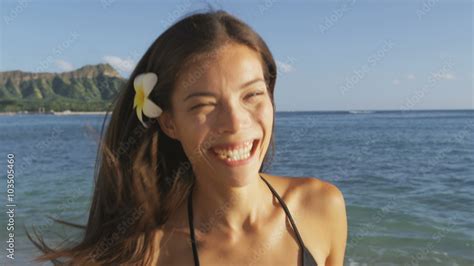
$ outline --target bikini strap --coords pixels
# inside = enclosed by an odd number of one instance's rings
[[[188,221],[191,239],[192,248],[193,252],[193,256],[195,265],[198,266],[200,265],[198,255],[196,244],[194,228],[193,222],[193,218],[192,199],[192,192],[194,188],[194,184],[193,184],[190,190],[190,192],[188,198]]]
[[[265,178],[260,174],[259,173],[260,176],[267,185],[272,192],[275,197],[277,198],[284,210],[286,214],[289,219],[298,240],[302,248],[305,248],[304,242],[303,241],[298,230],[294,221],[289,210],[286,205],[282,198],[279,195]]]
[[[196,266],[200,266],[198,255],[196,244],[194,229],[193,221],[192,198],[192,192],[194,187],[194,183],[190,191],[188,198],[188,221],[191,238],[191,241],[194,261]],[[277,198],[284,210],[290,222],[295,233],[299,243],[302,248],[302,252],[304,256],[305,245],[302,239],[294,221],[289,210],[283,200],[266,179],[260,174],[259,174],[261,178],[267,185],[271,191],[273,195]]]

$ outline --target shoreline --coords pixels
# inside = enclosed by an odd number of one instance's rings
[[[276,111],[276,113],[306,113],[310,112],[319,113],[337,113],[360,114],[387,113],[388,112],[449,112],[453,112],[466,111],[470,112],[474,111],[474,109],[413,109],[411,110],[348,110],[326,111],[319,110],[307,111],[290,111],[286,110],[280,111]],[[105,115],[107,111],[71,111],[68,110],[60,112],[30,112],[26,111],[10,112],[0,112],[0,116],[26,115]],[[110,115],[113,111],[109,111]]]
[[[107,113],[104,111],[90,111],[92,112],[80,111],[77,112],[73,111],[65,111],[63,112],[46,112],[42,113],[38,112],[0,112],[0,116],[4,116],[23,115],[59,115],[57,116],[66,115],[104,115]]]

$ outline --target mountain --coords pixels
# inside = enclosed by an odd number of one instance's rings
[[[104,111],[118,92],[126,80],[120,76],[116,70],[109,64],[98,64],[96,65],[87,65],[73,71],[58,73],[50,73],[44,72],[40,73],[24,72],[20,70],[0,72],[0,112],[31,111],[35,112],[72,110],[70,111]]]

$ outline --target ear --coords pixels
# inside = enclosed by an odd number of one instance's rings
[[[160,126],[160,127],[168,137],[178,140],[177,135],[178,137],[177,132],[175,124],[173,120],[173,117],[167,112],[163,112],[158,118],[158,122]]]

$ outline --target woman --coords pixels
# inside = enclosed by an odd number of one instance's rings
[[[268,149],[273,146],[275,107],[273,98],[277,70],[272,55],[262,38],[243,22],[223,11],[212,11],[188,16],[170,27],[155,41],[140,60],[114,105],[113,113],[100,149],[95,188],[89,217],[83,238],[76,246],[51,249],[40,239],[36,245],[46,253],[37,260],[53,260],[67,258],[69,264],[197,265],[343,265],[347,228],[344,198],[337,186],[311,177],[297,178],[270,175],[263,172],[270,160]]]

